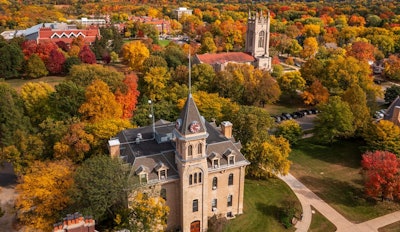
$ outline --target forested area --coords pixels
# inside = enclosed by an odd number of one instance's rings
[[[400,4],[396,1],[344,1],[306,2],[226,2],[110,1],[16,1],[0,0],[0,31],[25,29],[36,24],[73,18],[110,16],[111,23],[124,23],[126,28],[121,32],[111,25],[100,29],[101,36],[90,47],[77,38],[71,45],[48,43],[38,44],[18,38],[8,41],[0,38],[0,77],[6,80],[15,78],[34,79],[49,75],[63,76],[65,80],[53,88],[47,83],[26,83],[18,92],[5,82],[0,82],[0,159],[12,162],[20,180],[18,188],[22,193],[17,201],[21,223],[32,228],[47,230],[65,214],[77,211],[93,216],[105,228],[129,228],[142,220],[139,216],[132,221],[129,217],[133,214],[126,209],[126,190],[130,184],[123,165],[108,158],[106,141],[122,129],[151,124],[149,100],[153,101],[155,118],[175,121],[188,93],[188,77],[191,70],[192,93],[201,114],[209,121],[214,120],[218,123],[227,120],[233,123],[235,136],[243,145],[242,151],[251,163],[247,175],[260,178],[288,172],[290,165],[288,158],[291,148],[302,134],[294,121],[278,124],[275,136],[267,132],[276,125],[262,106],[279,102],[283,98],[302,100],[304,107],[315,106],[322,110],[317,120],[315,135],[324,143],[334,143],[337,139],[355,137],[365,140],[367,149],[389,151],[399,157],[399,129],[390,122],[372,123],[371,115],[377,109],[376,98],[383,95],[381,88],[374,83],[369,62],[384,65],[383,76],[391,80],[400,80]],[[188,68],[188,54],[244,51],[248,11],[272,15],[270,53],[273,58],[273,72],[262,71],[248,65],[230,64],[225,71],[216,72],[209,64],[198,64]],[[132,15],[167,19],[171,24],[171,36],[180,35],[188,36],[189,42],[181,44],[170,42],[166,47],[159,43],[160,35],[155,28],[129,19]],[[168,209],[138,195],[138,202],[148,201],[150,212],[145,211],[134,215],[159,215],[154,220],[164,219]],[[284,73],[278,55],[284,55],[287,64],[294,64],[296,57],[305,60],[299,71]],[[179,5],[193,9],[193,14],[176,20],[173,12]],[[137,205],[130,210],[146,210]]]

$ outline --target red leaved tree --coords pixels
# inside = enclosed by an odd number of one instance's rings
[[[32,40],[27,40],[23,42],[21,46],[22,50],[23,51],[25,60],[28,60],[31,55],[35,53],[37,48],[37,44],[36,41]]]
[[[80,51],[78,55],[78,56],[83,63],[91,64],[95,64],[96,62],[96,57],[95,55],[87,45],[84,45],[82,49]]]
[[[65,61],[66,60],[64,54],[57,49],[53,49],[50,53],[49,57],[45,62],[47,70],[52,74],[59,74],[62,72]]]
[[[370,43],[362,41],[356,41],[358,42],[354,42],[347,50],[348,50],[348,55],[352,56],[358,59],[359,60],[369,60],[373,61],[375,60],[374,55],[375,50],[376,50],[375,46]]]
[[[140,93],[137,89],[138,85],[137,80],[138,82],[138,78],[137,75],[133,73],[128,73],[123,81],[127,87],[126,91],[123,93],[118,89],[115,94],[116,100],[122,107],[123,111],[122,119],[130,119],[133,115],[133,111],[135,110],[137,102],[137,99]]]
[[[381,197],[383,201],[383,199],[400,199],[400,160],[393,153],[385,151],[377,151],[373,152],[367,152],[362,155],[362,159],[361,163],[363,168],[363,173],[365,180],[365,191],[368,196],[373,197]]]
[[[36,52],[35,52],[45,63],[48,58],[49,58],[50,54],[53,49],[57,49],[58,47],[55,43],[51,42],[42,42],[37,45]]]

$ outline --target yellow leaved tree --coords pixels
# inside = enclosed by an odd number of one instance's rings
[[[124,59],[128,62],[128,64],[132,70],[136,71],[141,70],[143,63],[150,55],[149,49],[142,42],[138,41],[132,41],[134,42],[126,43],[122,48],[122,55]]]
[[[70,190],[74,183],[73,178],[74,166],[69,160],[61,160],[59,161],[49,161],[43,162],[37,161],[31,165],[28,171],[21,178],[20,182],[16,188],[18,195],[16,202],[16,207],[18,210],[18,216],[20,221],[27,227],[27,231],[51,231],[53,224],[57,222],[61,216],[60,212],[68,206],[71,202],[71,200],[67,193]]]

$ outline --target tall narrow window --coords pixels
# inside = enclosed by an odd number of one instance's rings
[[[213,190],[217,189],[218,181],[217,177],[214,177],[212,183],[212,188]]]
[[[164,188],[162,188],[160,192],[160,197],[164,199],[165,200],[167,200],[166,189]]]
[[[214,211],[215,211],[217,207],[217,199],[213,199],[212,202],[212,208],[211,206],[213,212]]]
[[[202,181],[202,173],[200,173],[202,172],[198,173],[198,179],[199,177],[198,182],[199,183],[203,182]]]
[[[214,168],[218,168],[219,166],[219,164],[218,159],[214,159],[213,162],[213,164]]]
[[[159,173],[159,178],[162,180],[166,179],[166,170],[160,170]]]
[[[234,178],[233,174],[229,174],[228,185],[233,185],[233,176]]]
[[[202,143],[199,143],[198,146],[198,154],[202,154]]]
[[[228,208],[230,206],[232,206],[232,202],[233,198],[232,195],[228,195],[227,204]]]
[[[259,34],[258,47],[264,47],[265,33],[264,31],[261,31]]]
[[[193,149],[192,145],[189,145],[188,148],[188,156],[192,156],[193,150]]]
[[[197,173],[195,173],[194,176],[194,184],[198,183],[197,182]]]
[[[194,200],[193,201],[192,206],[192,210],[193,212],[197,212],[198,210],[198,200],[196,199]]]
[[[191,173],[189,176],[189,185],[192,185],[193,182],[192,181],[193,177]]]

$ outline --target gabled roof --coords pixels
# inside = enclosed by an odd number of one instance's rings
[[[250,62],[254,62],[255,58],[251,55],[247,53],[241,52],[226,52],[228,53],[206,54],[202,54],[196,55],[197,59],[202,63],[210,64],[210,65],[214,64],[218,64],[230,62],[243,63]]]
[[[200,124],[200,130],[196,133],[201,133],[206,132],[205,124],[204,123],[204,119],[200,114],[197,107],[191,94],[189,94],[189,95],[179,117],[180,125],[177,129],[179,131],[181,135],[188,135],[193,134],[190,130],[190,125],[194,122],[196,122]]]

